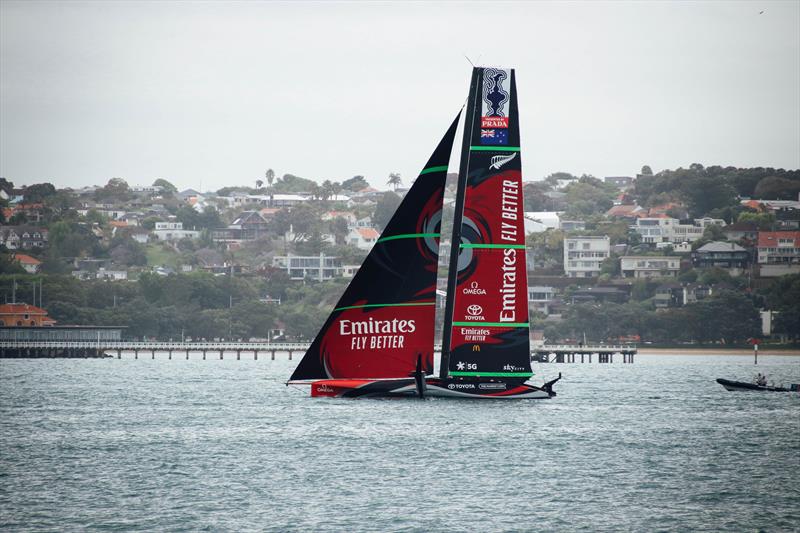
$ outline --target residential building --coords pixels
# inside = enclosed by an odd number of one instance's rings
[[[556,297],[556,292],[554,288],[549,286],[528,286],[528,295],[529,309],[538,312],[548,315],[550,314],[550,308],[552,303]]]
[[[560,220],[561,229],[564,231],[582,231],[586,229],[584,221],[576,220]]]
[[[714,267],[721,268],[728,270],[730,274],[735,276],[743,273],[749,267],[749,252],[744,248],[734,243],[715,241],[702,246],[692,253],[692,258],[693,266],[697,268],[710,268]]]
[[[722,227],[726,227],[726,222],[722,219],[718,219],[710,217],[702,217],[704,218],[694,219],[694,225],[700,227],[704,229],[712,225],[716,225]]]
[[[158,240],[169,241],[177,241],[185,238],[194,239],[198,238],[200,234],[199,231],[183,229],[183,222],[155,222],[155,228],[152,233]]]
[[[32,203],[26,204],[22,203],[18,203],[14,205],[3,209],[3,213],[6,220],[10,220],[14,215],[22,215],[27,223],[39,223],[44,219],[43,208],[43,204],[39,203]]]
[[[762,232],[758,233],[757,252],[757,260],[759,265],[760,277],[771,277],[800,272],[800,231]]]
[[[17,253],[12,255],[12,260],[20,264],[25,271],[32,274],[38,273],[41,267],[41,261],[29,255]]]
[[[684,305],[684,287],[679,283],[670,283],[668,284],[663,284],[656,288],[655,294],[653,298],[653,302],[656,309],[663,309],[675,307],[679,307]]]
[[[751,243],[756,243],[758,237],[759,229],[757,224],[753,222],[739,222],[725,226],[722,231],[728,241],[740,241],[745,240]]]
[[[375,244],[380,236],[379,232],[373,228],[353,228],[348,232],[346,239],[347,243],[353,245],[362,250],[370,250]]]
[[[327,256],[321,252],[318,256],[274,256],[272,262],[272,266],[286,271],[292,280],[303,280],[326,281],[342,275],[342,269],[341,260],[337,257]]]
[[[48,239],[48,229],[31,226],[0,226],[0,244],[11,250],[29,250],[42,249],[46,247]]]
[[[47,311],[41,308],[25,303],[7,303],[0,306],[0,326],[5,327],[13,326],[26,327],[34,327],[49,326],[53,325],[56,321],[47,316]]]
[[[630,292],[630,288],[622,286],[593,286],[572,291],[570,298],[571,303],[592,302],[605,302],[624,303],[629,300]]]
[[[610,256],[610,240],[608,236],[582,236],[564,238],[564,272],[567,277],[579,278],[594,277],[599,275],[601,263]]]
[[[623,277],[632,278],[671,277],[676,277],[680,270],[680,257],[668,256],[625,256],[620,259],[620,268]]]
[[[604,177],[603,181],[607,184],[613,185],[619,189],[624,190],[629,188],[633,185],[634,181],[634,177],[624,176],[613,176],[609,177]]]
[[[706,285],[694,284],[667,283],[657,287],[653,300],[655,308],[662,309],[672,307],[681,307],[704,299],[711,295],[713,291],[712,287]]]
[[[244,211],[226,228],[220,229],[216,229],[211,232],[212,239],[217,242],[226,242],[230,245],[246,241],[256,240],[268,234],[268,221],[257,211]]]
[[[685,224],[680,224],[680,220],[666,216],[661,216],[657,217],[649,217],[637,219],[635,224],[630,228],[640,234],[643,243],[647,243],[652,244],[662,242],[680,243],[687,242],[691,243],[701,238],[705,229],[700,226]]]
[[[621,205],[613,205],[606,213],[606,215],[613,218],[620,218],[633,221],[639,218],[647,217],[647,209],[634,204],[623,204]]]
[[[671,249],[675,253],[690,253],[692,250],[692,245],[687,242],[680,243],[666,242],[655,243],[655,249],[660,250]]]
[[[164,188],[162,186],[152,185],[135,185],[130,187],[130,191],[134,193],[139,194],[159,195],[163,192]]]
[[[548,229],[559,229],[561,226],[560,215],[563,213],[555,211],[540,211],[538,212],[524,212],[524,217],[526,220],[526,233],[528,233],[527,228],[527,221],[538,222],[543,229],[541,231]]]

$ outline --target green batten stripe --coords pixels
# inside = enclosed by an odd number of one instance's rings
[[[451,371],[447,373],[452,376],[474,376],[497,377],[529,377],[534,374],[531,372],[483,372]]]
[[[400,239],[415,238],[436,237],[440,237],[440,233],[416,233],[412,234],[402,234],[383,237],[377,240],[377,243]]]
[[[419,174],[420,175],[437,172],[443,171],[447,171],[449,167],[446,165],[444,166],[430,167],[422,170]]]
[[[529,323],[521,323],[499,322],[453,322],[452,325],[455,326],[462,326],[466,327],[473,326],[496,327],[528,328],[529,328]]]
[[[470,146],[470,151],[494,151],[515,152],[519,152],[521,147],[501,146]]]
[[[460,247],[462,249],[468,248],[479,249],[483,248],[488,249],[510,249],[508,248],[517,249],[524,249],[526,245],[509,244],[511,245],[501,244],[475,244],[467,243],[465,244],[461,244]]]
[[[420,302],[416,303],[406,303],[384,304],[369,304],[350,306],[335,308],[334,311],[339,311],[351,309],[365,308],[382,307],[398,307],[421,306],[431,306],[435,305],[435,302]]]

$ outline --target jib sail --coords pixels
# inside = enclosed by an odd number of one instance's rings
[[[519,124],[514,69],[475,68],[473,74],[466,116],[449,276],[445,329],[443,339],[442,376],[476,376],[526,379],[531,375],[527,294]]]
[[[457,116],[393,216],[293,374],[291,380],[338,378],[388,378],[407,377],[414,371],[420,354],[427,371],[432,373],[437,269],[445,179],[458,120]]]

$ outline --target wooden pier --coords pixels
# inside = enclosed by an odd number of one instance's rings
[[[598,363],[614,363],[614,355],[619,355],[623,363],[633,363],[637,349],[635,345],[591,344],[560,344],[556,345],[544,345],[531,348],[532,360],[544,363],[582,363],[586,362],[591,363],[594,355]]]
[[[237,360],[241,360],[243,356],[257,360],[260,354],[269,354],[271,360],[275,360],[277,353],[287,353],[290,361],[296,352],[305,353],[311,343],[239,342],[175,342],[100,340],[86,341],[5,341],[0,341],[0,357],[9,358],[103,358],[114,357],[119,358],[132,355],[134,359],[145,358],[155,359],[156,353],[166,353],[169,359],[173,359],[173,353],[189,359],[190,353],[202,354],[202,359],[206,360],[210,355],[224,360],[226,354],[235,355]],[[614,363],[614,355],[619,355],[623,363],[633,363],[637,350],[635,345],[584,344],[580,345],[548,345],[531,347],[531,357],[533,361],[544,363],[593,363],[593,358],[599,363]],[[434,345],[434,351],[439,354],[441,345]]]
[[[269,354],[271,360],[275,360],[277,353],[287,353],[290,361],[296,351],[303,353],[309,348],[309,343],[231,342],[179,342],[97,340],[99,341],[0,341],[0,357],[15,358],[93,358],[114,357],[121,359],[124,355],[132,355],[135,360],[141,355],[155,360],[156,353],[166,353],[171,360],[176,353],[189,359],[190,353],[202,354],[202,359],[206,360],[210,354],[224,360],[226,353],[235,355],[237,360],[241,359],[243,354],[257,360],[260,354]]]

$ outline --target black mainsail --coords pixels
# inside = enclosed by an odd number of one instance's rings
[[[351,379],[408,377],[414,372],[420,355],[425,370],[432,373],[437,271],[445,180],[458,120],[457,116],[415,181],[291,377],[290,381],[339,378]]]

